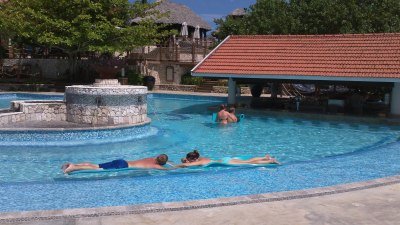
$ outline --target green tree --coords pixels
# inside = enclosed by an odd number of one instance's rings
[[[362,15],[356,0],[305,0],[307,1],[299,0],[291,0],[290,5],[291,13],[295,19],[295,25],[292,31],[295,34],[326,34],[349,33],[358,33],[360,29]]]
[[[218,30],[216,31],[214,36],[221,40],[230,35],[235,34],[248,34],[248,32],[247,28],[244,24],[245,20],[242,18],[234,18],[230,16],[228,16],[225,18],[214,19],[214,21],[217,25],[218,26]]]
[[[1,6],[0,15],[0,31],[5,34],[14,39],[41,45],[45,47],[60,49],[68,55],[73,69],[80,53],[89,51],[93,52],[112,53],[117,51],[122,52],[138,46],[142,46],[155,43],[162,37],[168,33],[159,31],[159,26],[153,20],[158,16],[157,12],[151,9],[155,4],[143,4],[139,1],[131,3],[127,0],[99,0],[95,1],[89,0],[13,0],[5,3]],[[138,17],[145,18],[133,26],[129,23],[130,19]]]
[[[247,14],[241,18],[234,18],[230,16],[214,20],[218,28],[217,38],[222,39],[229,35],[258,34],[289,34],[294,21],[290,13],[288,1],[283,0],[259,0],[247,10]]]
[[[233,22],[228,19],[220,19],[216,20],[217,28],[220,32],[220,39],[232,34],[328,34],[351,33],[395,32],[400,32],[400,0],[257,0],[255,4],[249,7],[248,14],[238,22]]]
[[[250,6],[250,12],[246,19],[245,23],[248,28],[248,34],[288,34],[291,32],[294,20],[290,12],[289,5],[287,1],[283,0],[258,0],[254,5]]]
[[[399,32],[400,32],[400,1],[396,0],[358,0],[360,8],[364,13],[362,18],[363,22],[363,28],[365,33]]]

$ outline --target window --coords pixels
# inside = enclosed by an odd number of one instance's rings
[[[174,67],[170,66],[169,65],[166,69],[166,81],[171,82],[175,81],[174,80]]]

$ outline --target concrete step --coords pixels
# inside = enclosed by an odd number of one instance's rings
[[[210,80],[205,80],[197,89],[196,91],[199,92],[207,93],[211,93],[213,91],[213,87],[218,85],[219,82],[218,81]]]
[[[198,89],[211,90],[213,90],[213,86],[199,86]]]
[[[213,92],[212,91],[212,90],[201,89],[197,89],[196,92],[209,93]]]

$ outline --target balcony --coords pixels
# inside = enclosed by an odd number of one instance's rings
[[[210,40],[198,40],[194,41],[185,39],[177,39],[165,46],[148,46],[137,49],[133,51],[128,55],[131,60],[141,61],[145,60],[150,61],[166,61],[179,63],[186,64],[195,64],[199,62],[211,51],[209,47],[214,45],[214,41]]]

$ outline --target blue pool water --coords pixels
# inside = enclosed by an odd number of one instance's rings
[[[211,122],[211,112],[206,108],[219,104],[225,98],[151,94],[148,98],[149,117],[153,119],[151,125],[114,131],[73,132],[67,135],[62,133],[0,132],[0,161],[2,169],[0,173],[0,203],[0,211],[15,211],[127,205],[148,203],[191,200],[303,189],[371,179],[399,174],[400,170],[400,141],[400,128],[376,124],[354,123],[324,120],[310,120],[265,114],[255,111],[246,111],[246,119],[242,123],[220,126]],[[183,169],[167,172],[149,171],[70,176],[63,175],[60,170],[61,163],[88,161],[98,163],[119,158],[134,159],[166,153],[173,162],[178,162],[186,153],[194,148],[198,149],[202,155],[217,159],[227,156],[239,156],[244,155],[261,156],[268,152],[284,164],[278,167]],[[0,94],[0,105],[11,99],[3,100]]]
[[[10,108],[10,101],[15,100],[59,100],[63,100],[64,95],[59,94],[43,95],[39,94],[11,93],[9,94],[0,94],[0,109],[3,109]]]

